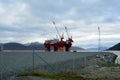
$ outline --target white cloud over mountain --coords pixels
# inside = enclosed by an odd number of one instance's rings
[[[119,42],[120,38],[119,36],[120,34],[120,10],[119,12],[120,7],[119,0],[110,0],[112,1],[106,0],[0,0],[0,42],[22,42],[22,43],[35,41],[44,42],[45,39],[49,39],[56,38],[57,33],[53,24],[52,25],[52,21],[56,21],[56,26],[58,27],[60,34],[64,33],[65,37],[66,38],[67,38],[64,27],[67,26],[69,30],[70,35],[72,35],[74,40],[73,46],[74,45],[76,45],[84,47],[90,47],[90,45],[97,45],[98,43],[98,26],[100,27],[101,31],[101,41],[103,45],[109,46],[114,45],[114,44]]]

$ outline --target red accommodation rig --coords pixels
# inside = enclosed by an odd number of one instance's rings
[[[61,37],[58,30],[55,24],[55,22],[52,23],[55,25],[56,31],[57,31],[60,38],[60,40],[58,39],[49,40],[45,40],[44,44],[45,48],[45,51],[51,51],[52,47],[54,51],[70,51],[71,45],[72,47],[72,41],[73,43],[72,36],[70,39],[68,32],[67,27],[65,27],[67,34],[68,38],[69,39],[65,41],[63,40],[64,38],[63,34]]]

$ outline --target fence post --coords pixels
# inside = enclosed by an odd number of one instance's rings
[[[86,59],[86,55],[84,58],[84,64],[86,68],[87,63]]]
[[[55,73],[58,72],[58,66],[56,61],[55,66],[55,71],[56,69]]]
[[[35,68],[34,63],[35,65],[34,60],[34,53],[35,53],[33,48],[33,55],[31,56],[33,56],[32,60],[33,64],[33,72],[34,70],[34,66]]]
[[[72,63],[73,73],[74,71],[75,65],[75,61],[74,52],[73,54],[73,65]]]
[[[2,80],[2,44],[0,47],[0,80]]]

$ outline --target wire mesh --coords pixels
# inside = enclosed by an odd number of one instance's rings
[[[26,72],[26,71],[28,72],[33,70],[37,70],[46,71],[52,73],[56,73],[62,71],[79,71],[86,66],[88,66],[88,63],[91,58],[95,58],[96,54],[99,54],[96,52],[92,53],[84,52],[81,53],[77,52],[79,53],[73,52],[48,52],[32,51],[2,51],[4,52],[0,52],[0,80],[10,80],[12,76],[13,77],[15,76],[19,73],[22,72]]]

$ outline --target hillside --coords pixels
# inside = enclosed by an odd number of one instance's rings
[[[34,42],[27,44],[27,48],[28,46],[30,50],[34,49],[35,50],[44,50],[44,44],[37,42]]]
[[[3,49],[6,50],[28,50],[30,48],[19,43],[15,43],[13,42],[11,43],[7,43],[3,44]]]
[[[44,50],[44,44],[43,43],[35,42],[23,44],[19,43],[11,42],[7,43],[1,44],[0,45],[3,45],[3,49],[6,50],[34,50],[32,49],[37,50]],[[83,50],[85,49],[78,47],[74,46],[70,49],[73,50]],[[0,49],[1,49],[1,48],[0,47]]]
[[[99,49],[94,47],[93,48],[89,48],[86,50],[99,50]],[[100,47],[100,50],[104,50],[108,49],[108,47]]]
[[[72,46],[71,49],[71,50],[75,51],[73,50],[86,50],[80,47]]]
[[[30,43],[32,44],[26,45],[19,43],[11,42],[9,43],[1,44],[3,45],[3,49],[6,50],[34,50],[32,49],[37,50],[43,50],[44,49],[44,45],[40,43],[38,44]]]
[[[120,43],[117,44],[113,46],[106,50],[120,50]]]

